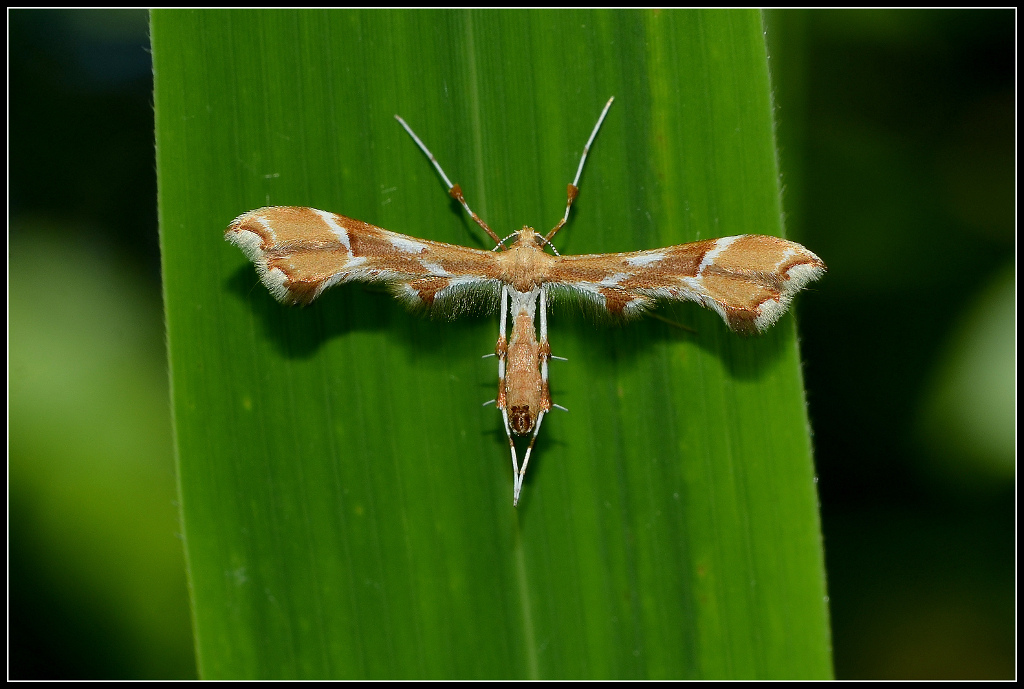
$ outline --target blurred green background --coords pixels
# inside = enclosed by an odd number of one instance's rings
[[[776,11],[766,15],[788,227],[829,264],[830,273],[797,308],[819,479],[837,678],[1010,678],[1015,673],[1015,152],[1014,11]],[[175,492],[157,249],[151,67],[145,11],[15,11],[9,17],[9,672],[11,678],[195,677]]]

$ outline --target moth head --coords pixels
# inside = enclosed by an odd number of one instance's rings
[[[516,233],[516,243],[522,246],[537,247],[542,247],[545,243],[544,238],[534,230],[534,228],[525,225],[521,230]]]
[[[509,408],[509,424],[513,432],[517,435],[525,435],[531,432],[534,426],[534,419],[530,412],[530,407],[527,405],[516,405]]]

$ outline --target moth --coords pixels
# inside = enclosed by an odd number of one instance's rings
[[[496,245],[489,251],[415,238],[337,214],[306,207],[264,207],[239,215],[224,233],[254,263],[260,278],[275,299],[286,304],[308,304],[334,284],[355,281],[386,284],[394,295],[409,306],[452,317],[472,307],[500,305],[499,334],[493,355],[497,356],[498,390],[494,403],[501,414],[510,449],[513,468],[513,505],[517,505],[535,441],[546,414],[554,407],[549,387],[549,362],[553,358],[548,338],[548,305],[552,297],[575,296],[616,317],[635,317],[661,300],[692,300],[718,313],[731,330],[745,335],[765,331],[785,313],[794,295],[808,283],[821,277],[827,268],[820,258],[799,244],[771,236],[739,235],[635,252],[561,256],[550,241],[568,219],[587,154],[615,98],[606,103],[584,147],[574,180],[567,187],[567,204],[561,220],[543,237],[528,225],[502,239],[469,207],[458,184],[453,185],[432,153],[399,115],[394,116],[436,168],[451,195]],[[520,464],[514,438],[530,438]]]

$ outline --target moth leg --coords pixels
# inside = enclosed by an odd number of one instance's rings
[[[400,115],[395,114],[396,119],[413,139],[418,146],[429,159],[442,178],[448,189],[449,195],[458,201],[475,222],[493,239],[497,246],[501,244],[501,240],[493,230],[474,212],[469,207],[463,196],[460,186],[451,182],[435,157]]]
[[[500,410],[505,410],[507,401],[505,380],[506,364],[508,344],[507,338],[508,292],[508,287],[503,284],[501,298],[501,311],[499,337],[496,344],[495,353],[498,359],[498,369],[499,387],[496,405]],[[507,418],[505,427],[508,427]]]
[[[514,493],[514,507],[519,499],[518,498],[520,477],[521,473],[519,467],[516,450],[508,418],[508,414],[506,409],[501,409],[502,413],[505,429],[509,443],[512,462],[513,463]],[[527,451],[526,459],[527,461],[532,447],[532,441],[530,447]],[[525,460],[523,467],[525,471]]]
[[[584,164],[590,148],[614,100],[614,96],[608,100],[602,111],[588,139],[583,151],[576,175],[572,183],[567,185],[567,193],[568,199],[566,209],[563,217],[558,223],[545,237],[545,241],[550,240],[555,234],[560,229],[564,226],[567,221],[571,207],[579,191],[578,185]]]
[[[510,450],[513,466],[514,483],[519,473],[519,466],[511,428],[508,416],[506,384],[505,378],[507,353],[507,326],[509,306],[508,286],[503,285],[501,299],[501,309],[499,337],[495,349],[495,354],[498,359],[498,371],[499,385],[498,396],[496,400],[496,407],[501,411],[505,430],[510,444]]]
[[[539,303],[540,337],[539,347],[542,388],[541,405],[529,444],[525,454],[523,463],[515,478],[514,499],[514,506],[517,505],[527,467],[543,418],[552,405],[551,403],[548,382],[548,362],[551,357],[547,333],[546,300],[546,289],[540,289]]]
[[[548,362],[552,357],[550,349],[550,345],[548,341],[546,308],[546,287],[542,287],[540,291],[539,306],[540,334],[539,350],[540,356],[541,377],[544,389],[544,393],[545,401],[550,404],[549,397],[547,393],[548,373]],[[546,406],[543,410],[547,410]]]
[[[541,424],[546,412],[541,410],[538,415],[534,430],[529,445],[525,454],[522,466],[518,471],[515,477],[514,496],[514,506],[517,506],[518,501],[527,467]]]
[[[540,293],[539,306],[540,333],[539,352],[542,391],[540,412],[548,412],[552,406],[549,385],[549,361],[553,358],[547,334],[546,297],[546,289],[542,288]]]

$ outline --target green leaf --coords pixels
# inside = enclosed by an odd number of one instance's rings
[[[637,250],[736,233],[782,234],[769,79],[761,17],[754,11],[156,11],[152,18],[162,249],[181,499],[200,673],[205,677],[585,678],[830,677],[831,661],[824,569],[807,420],[792,316],[761,338],[738,338],[713,314],[687,303],[660,311],[696,334],[653,319],[611,327],[556,307],[550,318],[551,346],[570,361],[552,363],[552,397],[572,411],[546,419],[518,508],[513,508],[511,463],[498,412],[482,405],[497,389],[494,359],[495,317],[436,322],[408,314],[385,293],[356,284],[336,287],[304,310],[274,303],[241,252],[223,241],[223,229],[239,213],[264,205],[305,205],[331,210],[413,236],[489,249],[486,238],[449,197],[429,162],[392,118],[399,112],[427,143],[474,208],[499,234],[556,224],[586,136],[609,95],[617,99],[591,151],[571,220],[556,238],[562,254]]]

